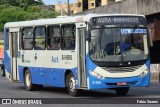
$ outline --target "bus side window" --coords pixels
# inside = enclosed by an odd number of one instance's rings
[[[9,29],[6,29],[6,50],[10,49],[9,48]]]
[[[50,50],[59,50],[60,48],[60,26],[59,25],[55,25],[53,26],[49,26],[48,29],[47,42],[47,48]]]
[[[45,26],[41,27],[36,27],[34,31],[35,33],[34,32],[35,36],[35,48],[34,46],[35,50],[41,50],[45,49],[45,43],[46,45],[45,40],[46,30]]]
[[[75,48],[75,31],[76,33],[75,25],[73,24],[69,24],[71,25],[63,25],[62,28],[62,41],[63,39],[62,44],[62,50],[74,50]]]
[[[20,47],[23,47],[21,48],[25,50],[29,50],[33,49],[33,28],[31,27],[27,27],[29,28],[23,28],[23,29],[22,37],[23,35],[22,43],[21,45],[24,45]]]

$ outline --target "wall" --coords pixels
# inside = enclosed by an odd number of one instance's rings
[[[77,5],[78,3],[77,10],[78,12],[82,12],[84,10],[88,9],[92,9],[96,7],[96,1],[99,1],[97,0],[77,0]],[[108,0],[98,0],[102,3],[99,5],[103,6],[106,5]],[[85,6],[82,5],[86,4],[87,5],[87,9]],[[93,2],[94,5],[92,5]]]
[[[107,4],[107,0],[101,0],[101,6],[103,6]]]
[[[95,0],[88,0],[88,9],[96,8],[95,7]],[[93,4],[93,5],[92,6],[92,4]]]

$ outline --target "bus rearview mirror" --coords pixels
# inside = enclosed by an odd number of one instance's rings
[[[86,39],[89,43],[91,40],[91,36],[90,31],[86,31]]]

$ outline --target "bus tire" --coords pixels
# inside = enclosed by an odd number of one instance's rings
[[[67,75],[66,82],[66,86],[68,91],[71,96],[76,96],[80,95],[80,92],[81,90],[76,89],[76,86],[75,79],[72,73],[70,73]]]
[[[5,71],[3,65],[0,69],[1,76],[5,77]]]
[[[121,88],[116,88],[115,90],[118,95],[122,96],[127,94],[129,90],[129,87],[125,87]]]
[[[32,84],[32,79],[31,74],[28,68],[25,73],[25,75],[24,84],[27,91],[31,91],[37,89],[36,85],[34,84]]]

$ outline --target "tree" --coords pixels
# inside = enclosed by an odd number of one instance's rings
[[[55,16],[59,15],[59,13],[46,9],[41,8],[41,4],[44,3],[40,0],[39,0],[40,2],[36,2],[33,0],[0,0],[0,31],[3,31],[4,24],[7,22],[23,21],[27,20],[31,20],[43,18],[50,18],[57,17]],[[41,1],[43,3],[40,3]]]
[[[12,6],[19,6],[17,7],[21,6],[20,7],[30,6],[37,5],[44,4],[42,0],[38,0],[39,2],[34,1],[36,0],[0,0],[0,4],[8,4]]]

